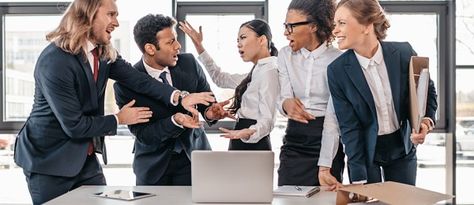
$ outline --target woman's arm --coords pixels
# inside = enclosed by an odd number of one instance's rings
[[[203,64],[213,81],[216,85],[222,88],[228,88],[235,89],[240,83],[248,74],[231,74],[221,71],[221,69],[207,52],[204,47],[202,43],[203,39],[203,35],[201,25],[198,33],[187,21],[183,21],[178,23],[180,24],[179,28],[188,35],[191,39],[199,55],[198,57],[199,61]]]

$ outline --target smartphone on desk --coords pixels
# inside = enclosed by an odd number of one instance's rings
[[[127,190],[114,190],[110,191],[106,191],[97,193],[94,193],[94,196],[106,198],[113,199],[121,200],[130,201],[134,200],[148,197],[155,196],[155,194],[150,193],[133,191]]]

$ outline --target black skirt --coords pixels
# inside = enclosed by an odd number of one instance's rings
[[[271,145],[269,137],[269,134],[261,139],[256,143],[245,143],[243,142],[239,139],[231,139],[229,142],[229,146],[228,150],[271,150]],[[256,124],[258,122],[255,120],[251,119],[239,118],[234,128],[234,130],[238,130],[248,128],[252,125]]]

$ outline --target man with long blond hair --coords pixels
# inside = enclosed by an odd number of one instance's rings
[[[41,204],[82,185],[105,185],[106,181],[95,153],[101,153],[105,163],[107,162],[103,135],[115,135],[118,124],[128,125],[147,122],[153,113],[146,107],[133,107],[134,99],[125,105],[117,114],[104,116],[104,96],[108,77],[132,90],[173,106],[179,104],[192,113],[197,114],[194,104],[207,104],[215,100],[210,93],[196,93],[185,96],[182,92],[159,82],[147,75],[137,71],[127,62],[120,57],[110,44],[111,34],[119,24],[117,18],[118,13],[115,0],[75,0],[70,5],[57,28],[46,36],[51,43],[42,51],[35,68],[35,97],[32,112],[17,138],[15,153],[15,161],[23,170],[27,181],[33,204]]]

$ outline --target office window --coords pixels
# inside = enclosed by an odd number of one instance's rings
[[[473,16],[474,9],[474,2],[469,0],[458,0],[456,7],[456,15],[457,13],[456,22],[456,65],[474,65],[474,20],[474,14]]]
[[[474,197],[472,194],[470,186],[474,181],[472,174],[474,171],[474,86],[472,86],[472,79],[474,79],[474,66],[470,69],[457,69],[456,74],[456,140],[455,144],[456,152],[456,176],[457,180],[456,187],[457,192],[456,196],[458,204],[474,204]]]
[[[439,38],[438,34],[439,26],[438,21],[439,15],[436,13],[406,13],[392,12],[388,15],[391,25],[387,34],[387,41],[405,41],[410,43],[419,56],[425,56],[430,58],[430,74],[439,93],[439,82],[438,77],[439,69],[439,53],[438,46]],[[435,133],[427,136],[426,143],[418,147],[417,154],[419,166],[417,176],[417,186],[440,192],[445,192],[445,152],[444,141],[445,135]],[[406,23],[411,21],[413,23]]]
[[[0,133],[6,133],[16,132],[21,127],[23,123],[29,115],[32,107],[34,91],[34,81],[33,72],[36,61],[41,51],[48,43],[45,38],[45,35],[54,28],[59,20],[61,12],[65,9],[68,3],[55,2],[53,3],[16,3],[11,2],[7,3],[0,3],[0,15],[2,18],[0,25],[2,29],[0,35],[0,45],[4,53],[0,58],[0,65],[2,65],[1,79],[2,79],[1,89],[3,94],[0,98],[1,105],[0,112]]]
[[[3,69],[4,77],[7,81],[4,89],[6,94],[4,97],[4,103],[8,106],[4,106],[3,117],[4,121],[24,121],[29,115],[33,101],[34,85],[34,80],[33,73],[36,60],[42,50],[48,43],[45,38],[46,33],[54,28],[55,24],[59,21],[59,15],[13,15],[4,15],[4,36],[5,54],[7,57],[5,60]],[[14,105],[15,109],[11,106],[7,105]]]
[[[456,63],[456,119],[455,134],[456,140],[454,144],[456,152],[456,176],[457,180],[456,187],[457,192],[456,195],[457,204],[474,204],[474,197],[471,192],[469,185],[474,183],[474,178],[471,176],[474,171],[474,86],[471,85],[474,78],[474,2],[467,0],[458,0],[456,3]]]

